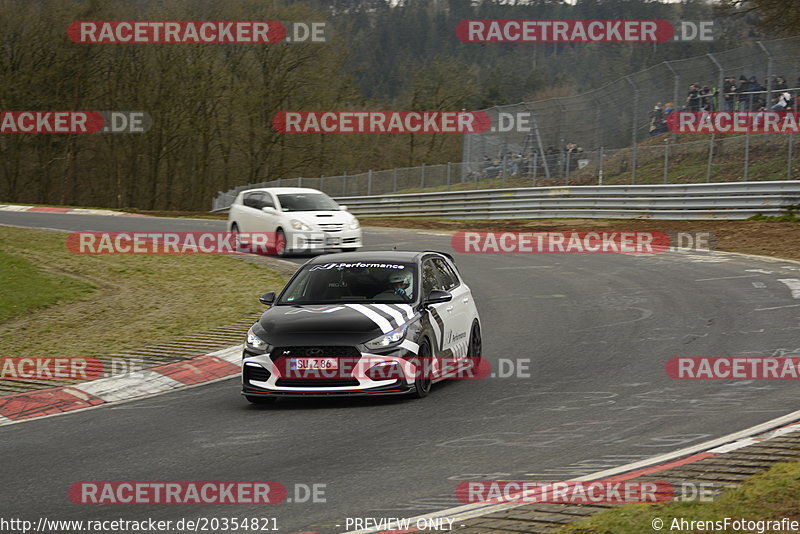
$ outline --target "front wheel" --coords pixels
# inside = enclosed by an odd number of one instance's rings
[[[231,227],[231,233],[233,238],[235,249],[238,252],[243,250],[245,245],[242,241],[238,225],[235,222]]]
[[[473,325],[470,336],[470,339],[467,356],[471,358],[480,358],[482,350],[482,341],[481,337],[480,326],[477,320]]]
[[[414,362],[417,368],[416,375],[414,382],[415,388],[412,396],[416,398],[424,398],[430,393],[432,386],[431,368],[430,364],[431,358],[431,349],[428,341],[424,340],[420,343],[417,357]]]
[[[282,257],[286,256],[288,252],[287,249],[287,243],[285,234],[282,229],[278,229],[276,233],[275,250],[277,256]]]

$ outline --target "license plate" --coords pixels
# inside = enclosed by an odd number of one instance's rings
[[[299,371],[306,370],[334,370],[338,369],[338,360],[331,358],[291,358],[290,365],[290,369]]]
[[[326,237],[326,244],[329,245],[339,245],[340,241],[339,238],[328,237],[327,239]]]

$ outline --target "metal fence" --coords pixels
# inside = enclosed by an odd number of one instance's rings
[[[437,165],[423,165],[418,167],[400,168],[348,175],[321,177],[282,179],[241,186],[226,192],[220,192],[213,201],[212,211],[218,211],[226,209],[240,192],[247,189],[266,187],[306,187],[320,190],[331,196],[368,195],[376,195],[402,191],[413,191],[431,188],[451,188],[468,181],[475,182],[482,179],[477,173],[468,176],[464,171],[466,166],[460,163],[449,163]]]
[[[574,96],[490,108],[486,110],[496,128],[481,134],[464,135],[462,160],[477,166],[514,154],[531,157],[535,154],[563,153],[568,145],[575,145],[589,152],[605,148],[634,147],[649,136],[650,113],[659,101],[665,107],[670,102],[675,109],[686,109],[689,86],[696,82],[700,87],[707,85],[712,92],[717,88],[721,94],[711,98],[717,109],[724,109],[723,95],[724,79],[729,76],[738,79],[743,76],[749,80],[753,75],[764,88],[764,101],[769,108],[778,96],[776,76],[784,77],[790,87],[800,85],[800,36],[776,40],[756,42],[732,50],[661,63],[643,71],[621,78],[598,89]],[[524,128],[520,128],[520,121],[510,121],[518,117],[525,119]]]
[[[372,196],[403,192],[466,190],[515,187],[531,187],[567,185],[676,184],[758,181],[784,177],[789,180],[800,176],[800,159],[795,134],[767,134],[732,136],[707,136],[697,141],[685,141],[686,135],[673,144],[673,136],[667,134],[653,138],[653,144],[632,148],[585,151],[578,149],[543,156],[504,157],[495,165],[486,167],[469,163],[454,163],[395,169],[340,176],[284,179],[240,186],[227,192],[220,192],[213,201],[212,209],[219,212],[230,206],[238,193],[242,190],[261,187],[308,187],[320,190],[334,197]]]
[[[527,117],[528,129],[464,135],[463,162],[375,171],[351,175],[282,179],[241,186],[218,194],[211,209],[222,210],[228,207],[239,192],[249,188],[291,186],[316,188],[332,196],[377,195],[400,191],[411,192],[427,189],[454,189],[554,185],[558,184],[677,183],[740,181],[797,177],[795,134],[779,135],[708,136],[695,141],[669,133],[651,137],[651,113],[656,103],[672,103],[675,109],[686,108],[688,86],[693,83],[721,89],[725,77],[756,76],[766,89],[754,92],[767,108],[779,97],[775,76],[784,76],[796,101],[800,91],[800,36],[750,44],[733,50],[662,63],[644,71],[627,76],[598,89],[580,95],[486,109],[496,126],[501,126],[501,117]],[[708,98],[712,109],[725,109],[724,90]],[[737,95],[734,106],[752,108],[750,99],[741,103]]]

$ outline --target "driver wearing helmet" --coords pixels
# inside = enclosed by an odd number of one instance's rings
[[[411,297],[407,291],[410,285],[410,275],[406,273],[392,273],[389,278],[390,287],[375,296],[374,298],[380,300],[385,299],[390,300],[399,297],[405,300],[411,300]]]

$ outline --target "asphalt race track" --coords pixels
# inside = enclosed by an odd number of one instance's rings
[[[4,517],[65,519],[275,517],[280,531],[341,532],[347,517],[409,517],[460,505],[453,493],[459,480],[487,478],[563,480],[661,454],[737,431],[796,410],[800,388],[795,381],[681,381],[668,378],[663,367],[674,356],[800,356],[800,301],[783,280],[800,279],[800,264],[729,255],[667,253],[654,255],[578,254],[454,254],[474,294],[483,320],[484,356],[495,361],[529,359],[530,376],[454,381],[438,385],[427,399],[284,399],[273,407],[254,407],[242,399],[235,379],[137,401],[6,426],[0,429]],[[267,506],[93,506],[72,504],[67,489],[78,481],[277,481],[291,489],[294,484],[325,484],[325,503],[286,503]],[[224,230],[222,221],[0,212],[0,224],[84,231],[183,231]],[[366,228],[367,249],[435,249],[452,252],[449,235],[434,232]],[[261,307],[253,294],[253,311]]]

